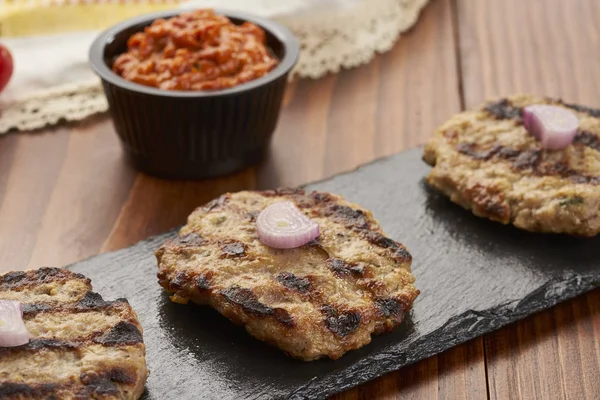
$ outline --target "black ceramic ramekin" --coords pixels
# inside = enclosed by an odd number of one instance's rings
[[[299,55],[299,42],[288,29],[273,21],[239,12],[215,10],[218,14],[226,15],[235,23],[250,21],[261,27],[266,33],[268,47],[280,61],[279,65],[265,76],[229,89],[214,91],[168,91],[145,86],[128,81],[113,72],[111,67],[115,57],[126,51],[127,40],[133,33],[141,31],[156,19],[173,17],[182,11],[181,10],[152,14],[128,20],[104,31],[93,43],[89,55],[92,68],[101,78],[116,131],[120,138],[126,156],[137,169],[148,174],[169,179],[203,179],[231,173],[259,162],[267,150],[279,117],[284,92],[290,71],[296,63]]]

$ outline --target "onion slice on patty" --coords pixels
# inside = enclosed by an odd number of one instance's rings
[[[573,140],[578,130],[579,125],[579,121],[576,115],[572,112],[562,107],[542,104],[529,105],[523,109],[523,123],[526,129],[541,142],[543,148],[551,150],[558,150],[567,147]]]
[[[20,346],[29,343],[29,334],[27,329],[24,324],[21,303],[17,301],[7,300],[0,300],[0,347],[11,347]]]
[[[271,204],[262,211],[257,218],[256,224],[259,238],[262,243],[270,247],[281,249],[289,249],[299,247],[311,241],[319,236],[319,225],[305,215],[297,208],[293,202],[287,201]]]

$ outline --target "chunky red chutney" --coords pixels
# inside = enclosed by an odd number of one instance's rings
[[[256,79],[266,74],[278,65],[278,61],[270,52],[266,46],[265,32],[255,24],[247,22],[237,26],[224,16],[217,15],[211,10],[195,10],[167,19],[158,19],[142,31],[130,37],[127,44],[128,50],[117,57],[112,67],[114,71],[125,79],[144,85],[162,89],[188,91],[226,89]]]

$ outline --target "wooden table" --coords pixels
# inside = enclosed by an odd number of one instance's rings
[[[108,116],[96,117],[82,123],[48,129],[42,132],[10,134],[0,139],[0,271],[66,264],[103,252],[118,249],[183,223],[190,210],[225,191],[302,184],[353,168],[360,164],[425,142],[437,125],[456,112],[476,105],[486,97],[526,92],[557,96],[584,104],[600,107],[600,0],[432,0],[415,28],[403,37],[391,52],[380,56],[368,65],[318,80],[294,82],[286,93],[285,106],[268,160],[263,165],[225,178],[202,182],[168,182],[141,175],[123,163],[119,146]],[[419,399],[600,399],[600,289],[340,395],[336,399],[414,398]]]

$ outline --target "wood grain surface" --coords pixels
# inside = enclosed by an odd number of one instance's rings
[[[556,96],[584,104],[600,107],[600,2],[593,0],[431,0],[416,26],[400,40],[393,50],[374,59],[370,64],[319,79],[293,82],[286,93],[284,108],[268,159],[261,165],[225,178],[200,182],[166,182],[137,173],[124,163],[109,116],[97,116],[86,121],[30,133],[13,133],[0,138],[0,271],[35,268],[46,265],[63,265],[106,251],[118,249],[183,223],[191,209],[226,191],[301,184],[324,178],[366,162],[425,142],[437,125],[462,108],[474,106],[488,97],[527,92]],[[523,321],[334,397],[338,399],[600,399],[600,294],[598,290]]]
[[[600,59],[600,2],[593,0],[507,0],[501,1],[457,0],[457,15],[462,88],[465,107],[475,106],[485,98],[499,96],[509,93],[527,92],[564,98],[577,103],[600,106],[600,70],[596,61]],[[600,399],[600,315],[599,311],[600,291],[596,291],[488,335],[484,338],[489,392],[490,399]]]

